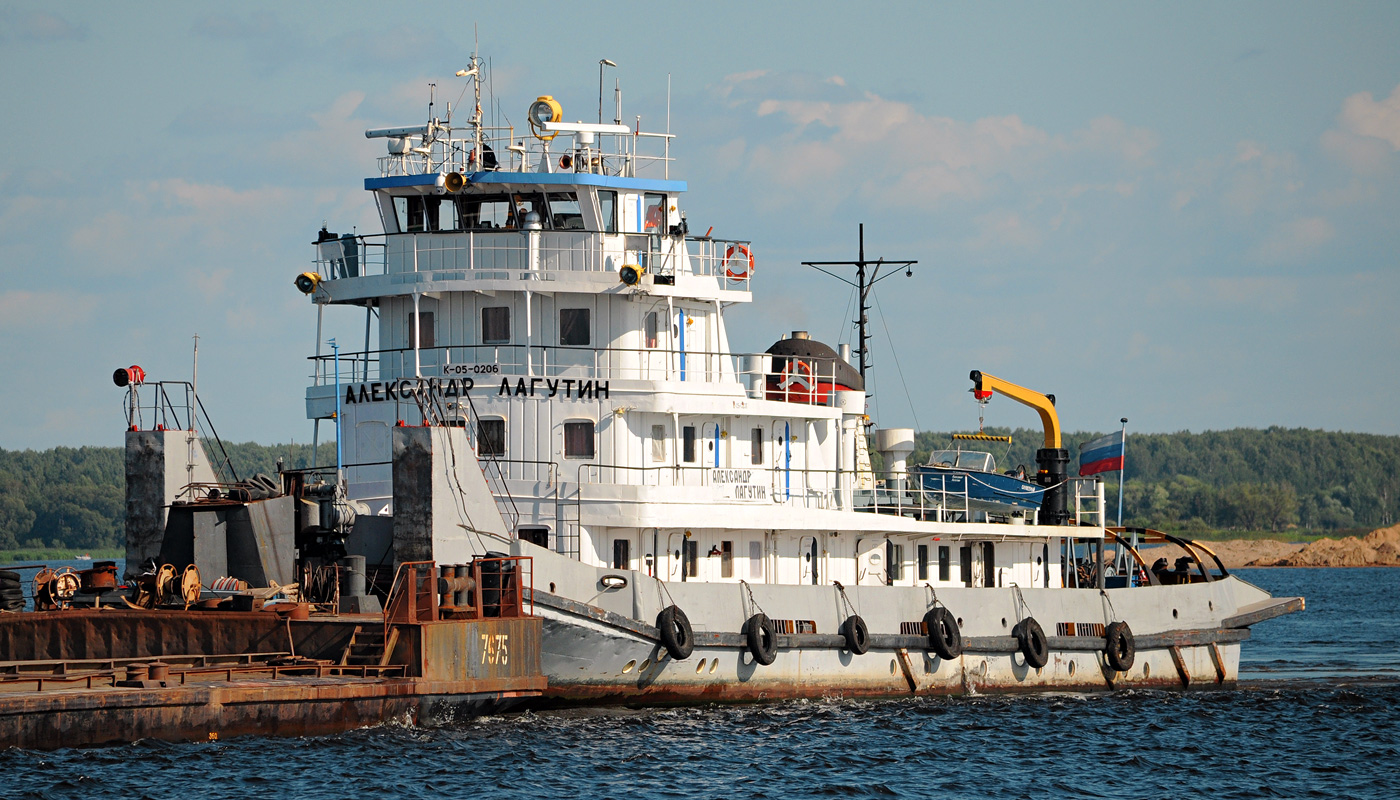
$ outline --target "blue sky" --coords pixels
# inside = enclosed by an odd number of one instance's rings
[[[564,5],[387,4],[31,3],[0,3],[0,305],[0,448],[120,443],[122,393],[109,383],[113,368],[139,362],[155,378],[188,379],[192,336],[200,334],[200,393],[225,439],[271,442],[311,438],[302,403],[315,314],[290,283],[310,262],[316,228],[373,230],[374,218],[362,185],[383,145],[363,138],[365,127],[421,123],[430,80],[451,100],[477,29],[503,112],[519,123],[534,96],[553,93],[575,119],[596,114],[598,58],[617,61],[627,120],[641,113],[646,130],[664,127],[667,73],[672,75],[672,123],[692,228],[755,241],[758,304],[729,312],[734,348],[759,352],[792,328],[833,343],[852,340],[847,288],[797,264],[854,256],[857,223],[865,221],[868,255],[920,260],[914,278],[883,282],[875,322],[874,409],[881,424],[943,429],[977,424],[966,373],[974,368],[1057,395],[1067,428],[1109,430],[1124,415],[1139,432],[1282,426],[1400,434],[1400,224],[1400,3],[948,4],[752,3]],[[1030,411],[994,400],[988,424],[1032,425]],[[354,341],[361,318],[349,313],[328,332]]]

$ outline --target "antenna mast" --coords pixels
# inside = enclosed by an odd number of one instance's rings
[[[887,261],[883,258],[872,261],[866,261],[864,245],[864,226],[862,222],[859,227],[859,242],[858,259],[854,261],[805,261],[801,263],[839,280],[857,289],[859,296],[859,304],[857,324],[859,344],[858,351],[860,376],[865,380],[870,363],[868,341],[868,327],[869,295],[874,284],[897,273],[893,270],[880,275],[882,267],[905,267],[905,277],[912,277],[912,266],[919,263],[915,260]],[[856,278],[854,282],[823,267],[856,266]],[[867,267],[874,268],[867,275]]]

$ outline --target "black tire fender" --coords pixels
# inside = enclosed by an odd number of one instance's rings
[[[692,654],[694,647],[693,631],[687,616],[677,605],[669,605],[658,614],[657,626],[662,644],[674,660],[684,660]]]
[[[1013,628],[1013,634],[1017,639],[1019,648],[1029,666],[1038,669],[1044,667],[1049,661],[1048,641],[1040,625],[1031,617],[1026,617]]]
[[[777,651],[776,630],[773,624],[763,612],[755,613],[746,623],[745,630],[748,648],[756,662],[764,666],[771,665],[776,659]]]
[[[856,655],[862,655],[869,651],[869,634],[867,625],[859,615],[852,615],[844,621],[841,627],[841,631],[846,643],[846,649]]]
[[[963,651],[963,642],[957,620],[947,608],[940,606],[929,609],[924,617],[924,624],[926,629],[930,647],[941,659],[952,659],[959,657]]]
[[[1112,669],[1119,672],[1126,672],[1133,666],[1135,659],[1135,641],[1129,625],[1122,621],[1115,621],[1107,626],[1105,630],[1105,660]]]

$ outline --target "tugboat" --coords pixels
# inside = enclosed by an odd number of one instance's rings
[[[1053,398],[975,371],[973,387],[1035,407],[1047,433],[1033,475],[1007,489],[987,464],[906,468],[915,443],[910,428],[877,428],[867,415],[864,334],[856,370],[850,356],[798,331],[751,351],[732,349],[725,312],[751,303],[764,283],[752,241],[693,234],[685,209],[686,182],[671,177],[673,134],[624,123],[619,92],[611,121],[569,121],[562,101],[544,93],[527,106],[528,131],[489,126],[480,111],[485,62],[475,55],[459,75],[476,101],[463,124],[447,111],[418,124],[365,131],[387,147],[365,185],[384,229],[372,234],[318,233],[313,266],[293,281],[316,311],[316,338],[305,408],[317,441],[333,425],[340,458],[318,502],[351,509],[325,559],[363,559],[369,594],[385,595],[403,565],[513,559],[531,564],[525,599],[544,622],[537,657],[547,684],[532,705],[688,703],[814,697],[1230,685],[1238,678],[1240,648],[1253,623],[1302,608],[1302,598],[1276,598],[1211,564],[1199,563],[1191,581],[1106,587],[1103,566],[1129,545],[1105,524],[1102,482],[1068,475]],[[363,348],[322,342],[322,322],[328,313],[364,322]],[[955,472],[968,484],[961,510],[946,501]],[[148,541],[128,545],[128,564],[153,556]],[[978,481],[997,488],[987,497],[970,488]],[[866,293],[862,244],[862,324]]]

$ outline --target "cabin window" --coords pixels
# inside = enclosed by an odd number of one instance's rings
[[[630,540],[626,539],[613,539],[612,568],[622,570],[630,569]]]
[[[1044,587],[1049,589],[1050,585],[1049,570],[1048,566],[1049,562],[1049,548],[1048,543],[1043,544],[1042,556],[1038,563],[1042,564],[1042,572],[1044,576]]]
[[[697,430],[694,426],[685,426],[682,431],[683,437],[683,452],[682,461],[686,463],[694,463],[697,458],[696,446]]]
[[[665,463],[667,459],[666,456],[666,429],[664,425],[651,425],[651,460],[656,463]]]
[[[505,453],[505,420],[500,418],[483,418],[478,421],[478,457],[503,457]]]
[[[577,197],[574,193],[556,193],[547,194],[552,226],[555,230],[583,230],[585,226]]]
[[[687,539],[683,542],[684,558],[683,580],[688,577],[697,577],[698,573],[698,541],[691,539]]]
[[[649,349],[656,349],[659,345],[659,316],[658,312],[653,311],[646,313],[644,321],[644,339],[645,347]]]
[[[751,464],[755,465],[759,465],[763,464],[764,436],[764,429],[760,427],[751,428]]]
[[[984,582],[984,587],[991,588],[996,586],[995,564],[994,551],[995,545],[991,542],[982,542],[983,556]]]
[[[950,546],[939,546],[938,551],[938,581],[949,581],[951,572],[950,569]]]
[[[972,548],[969,546],[964,546],[959,548],[960,580],[967,587],[972,587]]]
[[[722,541],[720,549],[720,576],[723,578],[732,578],[734,573],[733,564],[733,541]]]
[[[762,551],[762,542],[755,540],[749,542],[749,579],[762,579],[764,575]]]
[[[416,315],[418,322],[418,336],[417,341],[412,343],[416,348],[435,348],[434,325],[434,317],[433,312],[425,311],[419,311]]]
[[[617,192],[600,190],[597,194],[601,217],[602,231],[609,233],[614,233],[618,232],[617,221]]]
[[[903,564],[903,546],[886,539],[886,565],[887,584],[891,584],[903,578],[902,570]]]
[[[595,423],[589,419],[564,422],[564,454],[566,458],[593,459],[595,455]]]
[[[481,341],[485,344],[506,344],[510,342],[510,307],[483,307],[481,311]]]
[[[921,544],[917,546],[917,579],[921,581],[927,581],[929,578],[929,549],[928,545]]]
[[[560,309],[559,316],[559,344],[563,346],[588,346],[591,342],[591,310],[586,308]]]
[[[663,234],[666,230],[666,210],[667,198],[665,194],[645,193],[644,198],[644,218],[642,232],[650,234]]]

